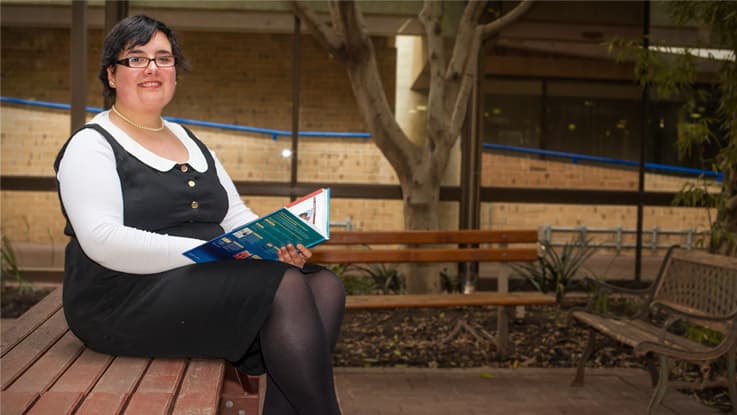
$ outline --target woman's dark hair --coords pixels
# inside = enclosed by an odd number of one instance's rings
[[[175,60],[176,69],[188,69],[188,64],[177,41],[174,31],[163,23],[144,15],[125,17],[113,27],[104,40],[100,66],[99,78],[103,85],[103,95],[107,97],[115,97],[116,93],[115,89],[109,86],[107,68],[112,66],[114,71],[118,55],[123,49],[148,43],[157,31],[164,33],[170,42]]]

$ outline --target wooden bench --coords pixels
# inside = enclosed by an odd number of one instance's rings
[[[653,365],[648,366],[655,388],[648,407],[648,413],[653,415],[665,395],[666,389],[669,384],[678,388],[700,388],[726,384],[732,404],[732,413],[737,415],[737,381],[735,377],[735,364],[737,352],[737,258],[713,255],[702,252],[671,248],[663,261],[659,274],[649,289],[640,290],[624,289],[590,279],[596,290],[587,308],[572,310],[569,316],[589,327],[589,340],[578,365],[574,386],[583,386],[585,364],[594,350],[597,331],[633,348],[635,355],[657,357],[659,361],[659,370]],[[727,378],[716,381],[703,379],[697,384],[669,380],[671,364],[677,360],[706,365],[727,355]],[[601,297],[611,293],[625,293],[642,298],[642,305],[633,316],[618,316],[594,311],[602,304]],[[683,323],[723,333],[723,339],[713,346],[692,341],[684,332]]]
[[[87,414],[96,415],[115,414],[140,415],[171,414],[231,414],[236,415],[241,410],[250,415],[258,413],[258,378],[240,377],[235,369],[221,360],[185,359],[152,359],[108,356],[87,349],[69,330],[63,314],[60,287],[7,327],[3,327],[0,348],[0,411],[3,415],[38,414]]]
[[[408,263],[519,262],[535,261],[538,257],[538,234],[536,230],[449,230],[445,231],[348,232],[333,232],[329,241],[313,250],[312,262],[324,264]],[[508,311],[510,306],[525,305],[555,304],[555,297],[535,292],[477,292],[472,294],[412,294],[390,295],[352,295],[347,297],[346,305],[347,309],[402,308],[413,307],[498,306],[497,335],[495,341],[499,355],[504,357],[508,350]],[[466,322],[460,322],[451,333],[456,333]]]

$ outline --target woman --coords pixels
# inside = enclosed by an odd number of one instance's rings
[[[185,127],[161,119],[162,111],[175,94],[177,71],[187,65],[174,34],[165,24],[142,15],[121,20],[106,37],[103,48],[100,75],[105,94],[116,99],[111,111],[102,112],[69,139],[55,161],[61,204],[67,221],[65,231],[71,238],[66,251],[63,304],[70,329],[90,348],[105,353],[130,356],[223,358],[249,374],[267,373],[266,414],[338,414],[329,354],[335,345],[343,315],[345,296],[341,281],[326,269],[305,263],[312,253],[302,245],[280,248],[279,261],[249,260],[194,264],[181,253],[257,216],[242,202],[233,183],[214,154]]]

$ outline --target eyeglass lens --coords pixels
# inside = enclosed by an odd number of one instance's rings
[[[153,60],[158,67],[170,67],[174,66],[175,62],[175,56],[158,56],[154,58],[142,57],[131,57],[121,60],[123,61],[127,61],[128,66],[134,68],[144,68],[149,66],[151,60]]]

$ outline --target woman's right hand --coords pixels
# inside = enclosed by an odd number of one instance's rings
[[[287,246],[279,248],[278,253],[278,259],[282,262],[292,265],[301,269],[312,255],[311,251],[302,244],[297,244],[296,248],[292,243],[286,245]]]

